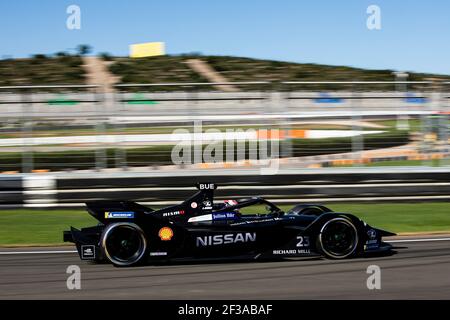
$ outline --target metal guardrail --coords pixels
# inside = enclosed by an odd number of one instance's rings
[[[179,87],[188,86],[208,86],[231,85],[254,85],[271,84],[274,82],[264,81],[249,81],[245,82],[214,82],[202,83],[204,82],[196,83],[150,83],[132,84],[118,84],[113,86],[119,88],[126,87],[159,87],[163,86],[164,87],[175,86]]]
[[[84,89],[95,88],[99,88],[102,86],[98,85],[30,85],[26,86],[0,86],[0,90],[13,90],[32,89],[30,90],[39,89],[79,89],[77,88]]]
[[[280,83],[285,84],[306,84],[304,85],[312,84],[310,85],[317,84],[360,84],[364,85],[369,84],[431,84],[434,82],[428,81],[285,81]]]
[[[8,91],[19,92],[19,99],[16,101],[1,101],[0,105],[18,105],[17,114],[11,116],[7,115],[6,120],[10,121],[14,119],[19,122],[21,126],[20,130],[22,138],[29,139],[33,137],[34,125],[34,114],[40,112],[33,109],[33,105],[49,102],[47,101],[37,101],[32,98],[35,90],[51,90],[78,89],[88,90],[91,89],[98,89],[102,87],[98,85],[29,85],[27,86],[1,86],[0,91]],[[22,172],[32,172],[34,165],[34,156],[32,147],[28,146],[24,143],[22,150]],[[75,102],[80,103],[93,104],[95,107],[99,102],[103,103],[104,99],[100,98],[98,90],[88,93],[93,96],[93,99],[87,100],[78,100]],[[95,164],[98,168],[101,166],[104,158],[104,152],[101,148],[95,151],[97,155]],[[99,121],[95,126],[97,133],[100,134],[103,130],[103,123]]]

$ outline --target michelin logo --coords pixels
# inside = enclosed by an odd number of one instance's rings
[[[134,212],[105,212],[105,219],[118,218],[127,219],[134,218]]]
[[[200,237],[199,235],[196,239],[196,247],[221,245],[230,244],[252,242],[256,242],[256,233],[237,233],[235,234],[220,234],[212,236],[206,236]]]

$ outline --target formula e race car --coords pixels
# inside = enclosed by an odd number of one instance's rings
[[[214,203],[214,192],[216,185],[212,183],[198,183],[198,192],[180,204],[156,210],[128,201],[98,201],[86,203],[88,212],[100,222],[97,226],[90,227],[79,230],[72,227],[70,231],[64,231],[64,242],[74,242],[81,259],[99,262],[105,261],[121,267],[147,263],[172,261],[177,259],[222,258],[235,258],[244,257],[262,259],[314,256],[323,256],[330,259],[342,259],[370,254],[391,252],[391,245],[382,241],[382,236],[391,236],[395,234],[372,227],[353,215],[346,213],[337,213],[324,206],[315,204],[300,204],[285,212],[272,203],[262,198],[252,198],[245,200],[227,200],[220,203]]]

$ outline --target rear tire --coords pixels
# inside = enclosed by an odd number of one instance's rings
[[[101,242],[102,249],[104,254],[109,261],[116,266],[121,267],[126,267],[136,265],[140,263],[144,260],[147,249],[147,240],[144,231],[137,225],[133,223],[123,222],[119,222],[107,226],[102,235]]]
[[[359,244],[358,231],[354,224],[348,219],[341,217],[336,217],[324,223],[319,233],[316,245],[319,252],[329,259],[344,259],[353,256],[356,252]]]

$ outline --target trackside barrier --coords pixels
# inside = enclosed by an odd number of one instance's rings
[[[24,207],[51,207],[57,204],[57,182],[55,176],[45,175],[25,175],[23,178]]]
[[[391,169],[354,168],[350,169],[311,168],[302,171],[292,170],[281,170],[277,175],[258,175],[258,170],[251,172],[241,172],[231,169],[217,171],[216,175],[199,170],[183,172],[183,176],[166,173],[147,173],[72,175],[43,175],[35,174],[20,176],[0,176],[0,208],[46,208],[83,207],[85,201],[100,200],[132,200],[151,205],[162,205],[178,203],[191,195],[195,190],[194,184],[200,181],[213,181],[220,186],[217,191],[217,200],[232,198],[243,198],[262,196],[278,203],[348,201],[448,201],[450,197],[450,171],[438,168],[434,169],[395,168]]]

